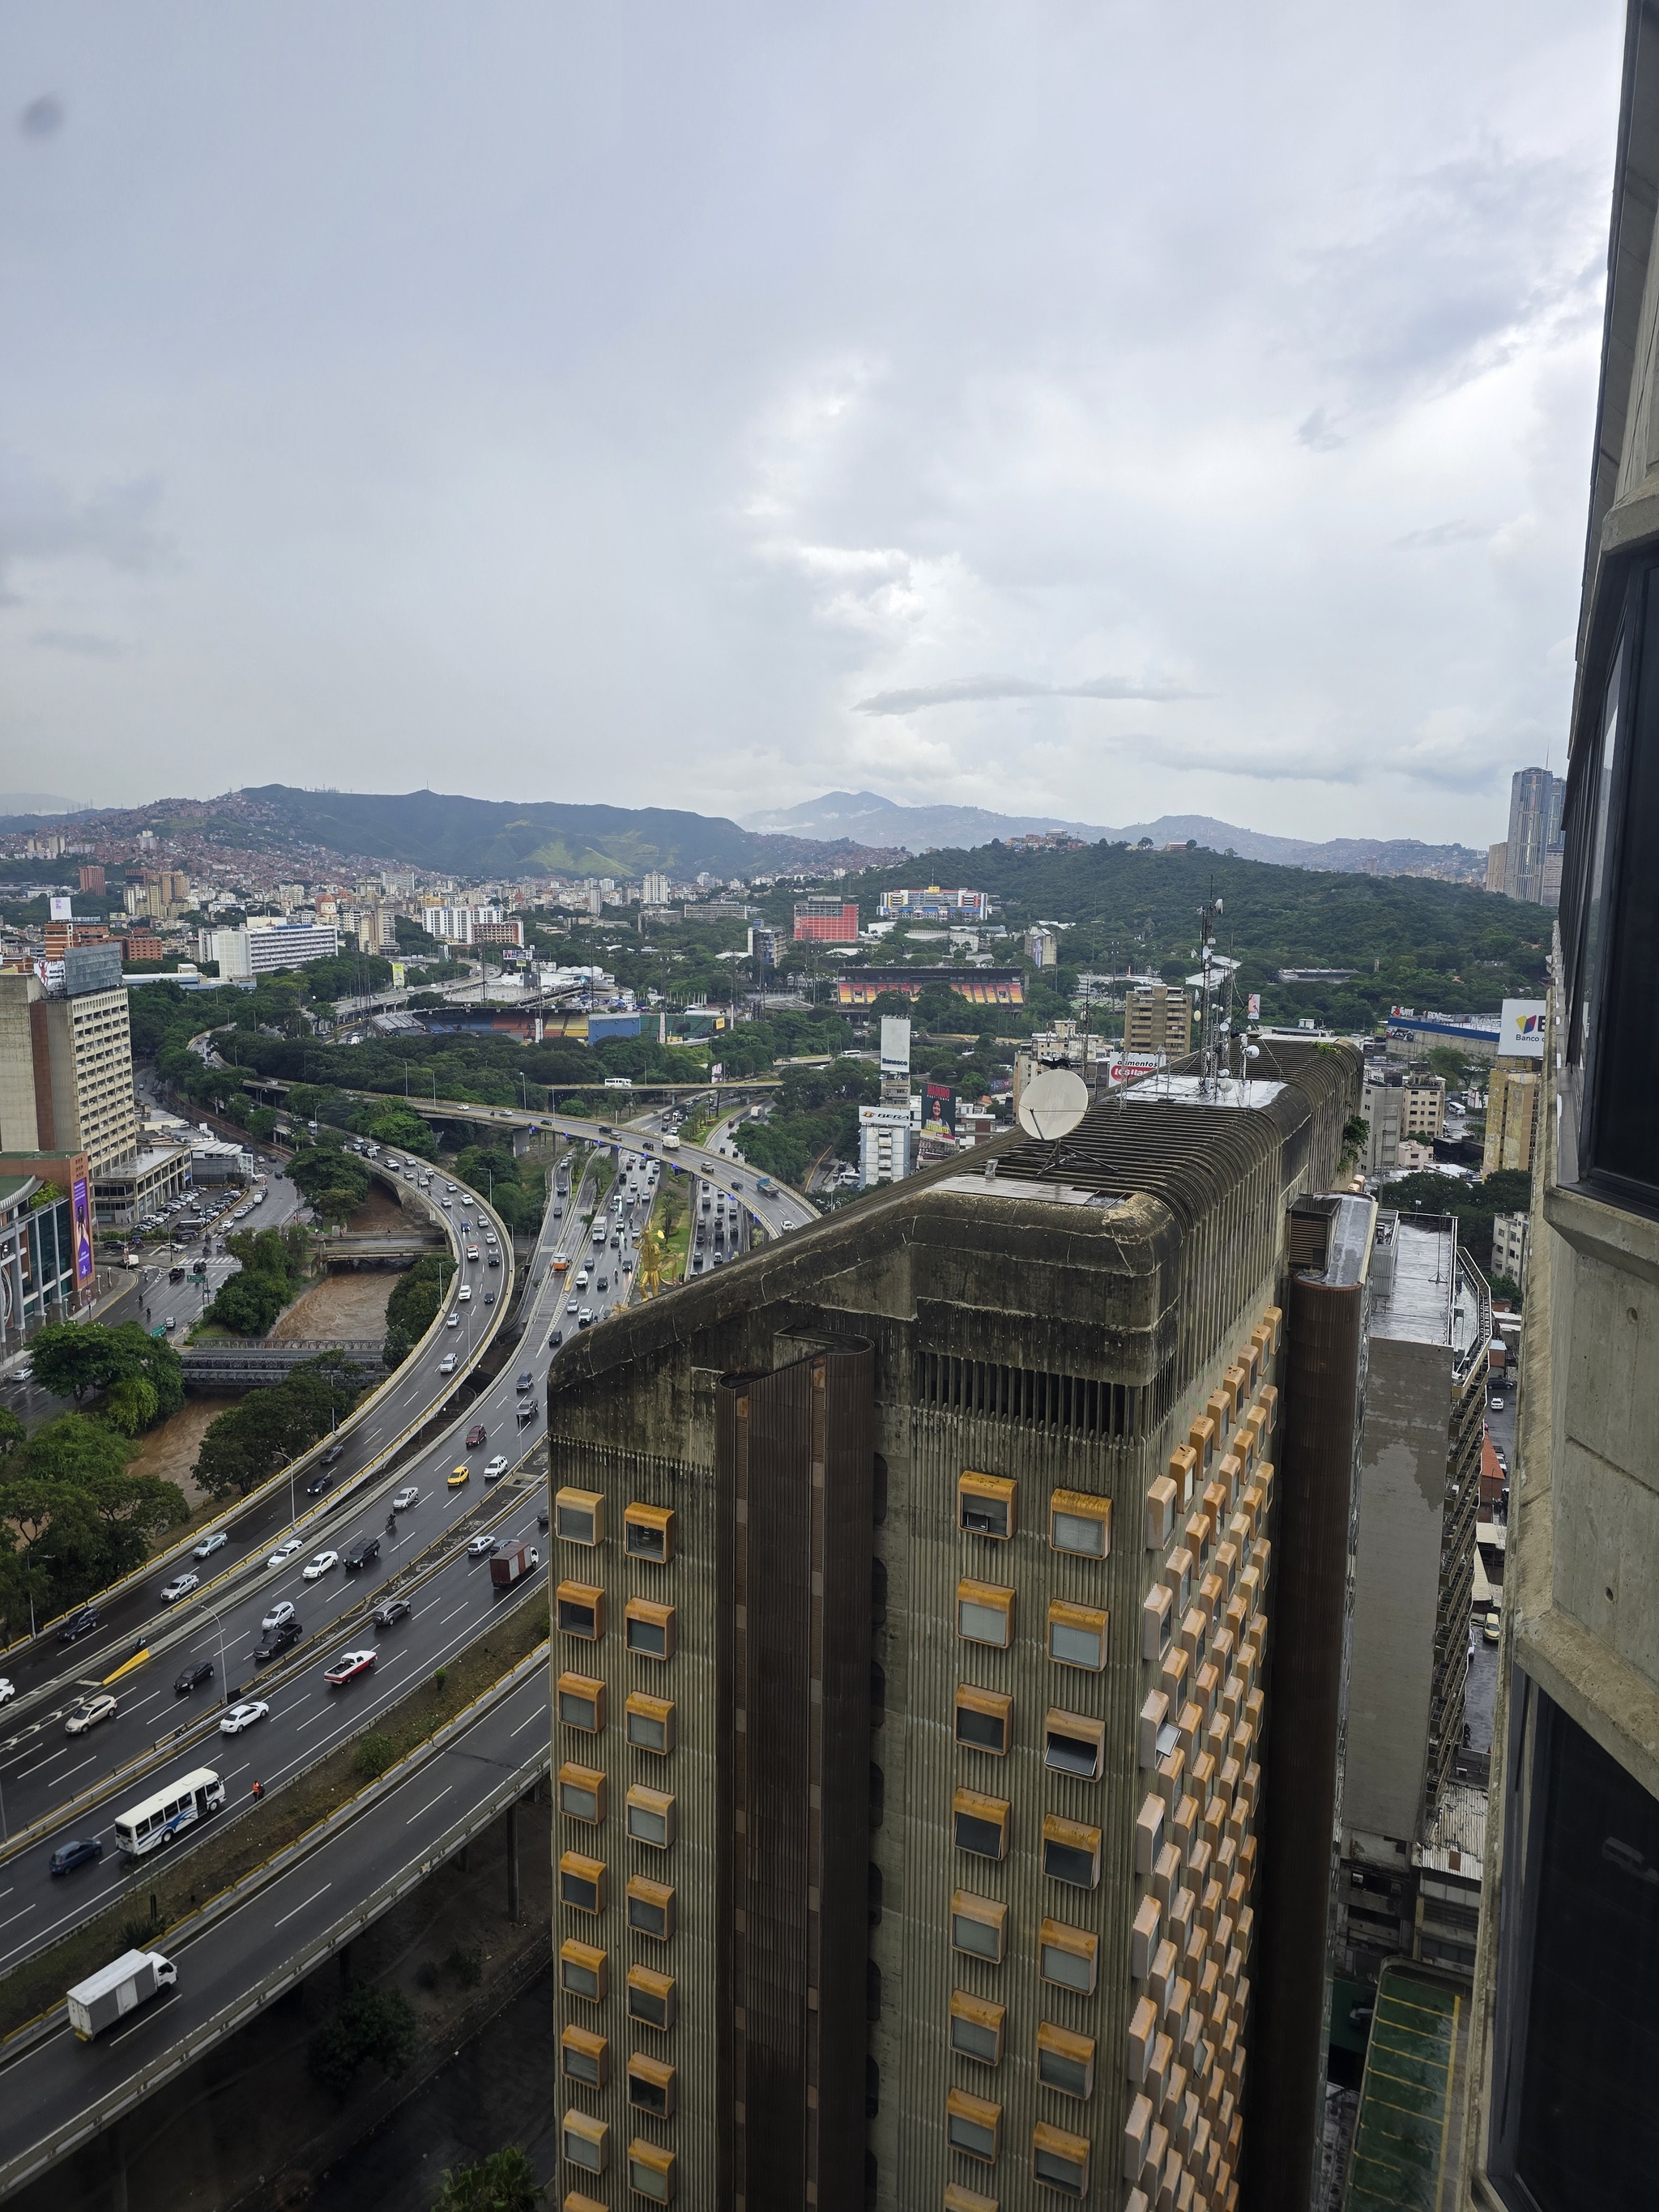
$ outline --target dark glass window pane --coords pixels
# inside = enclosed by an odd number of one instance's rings
[[[1656,976],[1659,975],[1659,880],[1653,861],[1659,827],[1659,572],[1650,572],[1645,585],[1625,796],[1607,905],[1605,934],[1598,939],[1593,904],[1586,946],[1587,974],[1598,958],[1605,963],[1606,979],[1599,1009],[1587,989],[1594,1094],[1590,1123],[1590,1164],[1596,1176],[1611,1175],[1650,1190],[1659,1188],[1659,1168],[1652,1103],[1659,1071],[1659,1023],[1656,1022]],[[1602,786],[1618,807],[1620,785],[1603,770]]]
[[[1602,721],[1583,797],[1590,816],[1582,842],[1575,824],[1574,848],[1582,853],[1584,882],[1575,885],[1573,926],[1577,941],[1575,1016],[1569,1043],[1571,1058],[1582,1065],[1586,1060],[1595,985],[1599,980],[1605,921],[1606,879],[1615,777],[1620,763],[1620,717],[1626,648],[1622,641],[1604,695]]]
[[[1525,2001],[1526,2049],[1515,2168],[1543,2212],[1604,2212],[1608,2206],[1652,2203],[1659,2166],[1659,1805],[1563,1712],[1553,1711],[1534,1813],[1538,1869],[1532,1974]]]

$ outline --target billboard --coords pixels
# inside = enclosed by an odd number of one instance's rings
[[[394,961],[391,963],[392,973],[392,985],[394,989],[401,990],[406,988],[406,964],[401,961]]]
[[[1544,1000],[1504,999],[1501,1010],[1498,1054],[1504,1057],[1543,1058],[1546,1005]]]
[[[70,921],[73,915],[72,896],[55,895],[50,898],[50,919],[54,921]]]
[[[884,1079],[903,1079],[908,1083],[910,1067],[911,1024],[908,1018],[883,1016],[880,1026],[880,1074]]]
[[[922,1134],[929,1138],[954,1137],[956,1129],[956,1093],[949,1085],[930,1081],[924,1084],[922,1096]]]
[[[71,1190],[76,1279],[78,1285],[84,1287],[91,1282],[94,1273],[94,1259],[88,1176],[82,1171],[73,1177]]]

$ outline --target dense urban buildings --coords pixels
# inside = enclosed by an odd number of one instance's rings
[[[1631,9],[1625,46],[1602,360],[1565,813],[1565,862],[1550,1034],[1539,1074],[1550,1088],[1536,1117],[1536,1159],[1492,1801],[1493,1808],[1471,2031],[1466,2168],[1468,2204],[1512,2212],[1591,2212],[1651,2203],[1659,2162],[1659,2112],[1651,2082],[1659,2033],[1659,1522],[1655,1511],[1654,1341],[1659,1334],[1659,1178],[1653,1114],[1659,1043],[1653,1012],[1659,891],[1651,859],[1659,823],[1659,506],[1653,495],[1659,302],[1652,179],[1659,173],[1659,23],[1647,8]]]
[[[635,2195],[713,2206],[949,2206],[1237,2204],[1247,2121],[1267,1693],[1289,1222],[1334,1173],[1359,1085],[1357,1054],[1285,1045],[1282,1079],[1206,1096],[1193,1077],[1096,1109],[1061,1148],[1016,1140],[972,1172],[952,1164],[915,1177],[567,1346],[550,1381],[562,2185],[575,2212]]]

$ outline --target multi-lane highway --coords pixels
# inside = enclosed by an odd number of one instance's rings
[[[258,1566],[229,1583],[222,1604],[191,1615],[188,1633],[113,1686],[117,1716],[72,1737],[64,1730],[82,1693],[72,1686],[0,1745],[0,1784],[9,1837],[33,1831],[0,1863],[0,1973],[100,1905],[121,1876],[112,1831],[114,1816],[178,1768],[215,1763],[220,1738],[153,1759],[139,1775],[131,1765],[198,1711],[217,1717],[230,1690],[268,1698],[273,1711],[245,1735],[227,1741],[237,1755],[219,1769],[228,1778],[250,1760],[267,1789],[315,1754],[319,1715],[304,1709],[320,1694],[325,1710],[340,1701],[320,1688],[322,1674],[343,1644],[383,1643],[390,1647],[372,1675],[349,1693],[355,1726],[476,1633],[479,1620],[465,1592],[476,1589],[489,1612],[488,1565],[463,1559],[420,1586],[410,1619],[382,1633],[362,1626],[368,1611],[458,1522],[488,1509],[487,1468],[500,1455],[514,1468],[544,1433],[546,1346],[562,1320],[564,1288],[590,1248],[591,1173],[573,1193],[556,1194],[544,1220],[524,1301],[521,1350],[438,1438],[304,1526],[305,1542],[279,1567]],[[479,1261],[463,1264],[459,1279],[475,1295],[450,1305],[459,1327],[441,1332],[440,1347],[465,1342],[493,1271],[478,1242]],[[267,1620],[291,1605],[304,1629],[304,1642],[261,1669],[252,1657]],[[326,1550],[343,1555],[356,1539],[378,1538],[380,1554],[351,1576],[337,1563],[308,1583],[304,1569]],[[52,1876],[49,1860],[61,1844],[85,1838],[104,1844],[106,1858],[66,1876]],[[212,1678],[188,1693],[173,1685],[201,1662],[214,1668]],[[421,1492],[414,1506],[392,1516],[388,1498],[410,1484]],[[599,1304],[605,1310],[628,1295],[619,1270]],[[450,1475],[465,1466],[469,1479],[450,1488]],[[484,1439],[469,1449],[465,1437],[481,1427]],[[532,1543],[539,1489],[528,1513]],[[510,1513],[502,1534],[522,1534]]]
[[[229,1540],[204,1562],[169,1554],[153,1573],[128,1582],[95,1605],[99,1629],[66,1647],[53,1631],[8,1654],[1,1669],[16,1687],[17,1703],[0,1712],[0,1788],[6,1792],[9,1829],[21,1825],[10,1801],[13,1759],[7,1740],[42,1717],[38,1707],[60,1707],[75,1682],[100,1681],[128,1657],[163,1613],[159,1590],[183,1568],[218,1582],[228,1570],[262,1558],[300,1521],[308,1541],[313,1520],[331,1511],[329,1500],[349,1490],[389,1444],[447,1395],[441,1361],[453,1355],[459,1370],[486,1333],[497,1307],[484,1304],[481,1292],[450,1309],[458,1324],[405,1361],[371,1403],[342,1431],[340,1456],[324,1470],[314,1467],[246,1507],[231,1509],[221,1523]],[[440,1213],[459,1251],[466,1240],[459,1221],[489,1218],[501,1237],[506,1231],[464,1187],[453,1198],[450,1213]],[[327,1494],[308,1498],[306,1486],[325,1474]],[[497,1282],[510,1270],[487,1272]],[[465,1216],[453,1212],[456,1201],[465,1204]],[[464,1267],[462,1278],[479,1270]]]
[[[179,1983],[88,2046],[80,2044],[62,2019],[0,2064],[0,2194],[9,2194],[113,2108],[140,2096],[181,2044],[195,2047],[205,2033],[226,2032],[276,1994],[275,1977],[298,1978],[322,1957],[343,1926],[390,1903],[381,1887],[401,1872],[410,1882],[421,1878],[423,1851],[456,1838],[470,1819],[490,1818],[534,1777],[525,1771],[545,1758],[549,1723],[546,1674],[539,1666],[468,1729],[390,1787],[374,1806],[189,1941],[170,1948],[179,1969]]]
[[[119,1717],[73,1740],[34,1712],[28,1737],[0,1745],[0,1784],[13,1836],[21,1818],[40,1823],[21,1848],[0,1857],[0,1973],[106,1902],[123,1878],[112,1832],[115,1814],[178,1771],[207,1764],[226,1782],[229,1811],[260,1817],[248,1794],[256,1778],[268,1790],[372,1720],[407,1687],[476,1638],[499,1605],[485,1556],[468,1549],[474,1530],[548,1551],[540,1475],[520,1468],[544,1431],[548,1355],[576,1334],[586,1306],[596,1326],[634,1294],[639,1242],[665,1174],[690,1174],[695,1257],[708,1267],[744,1250],[757,1218],[775,1235],[811,1213],[794,1192],[756,1194],[744,1166],[689,1145],[665,1158],[650,1129],[558,1120],[568,1133],[611,1149],[615,1176],[596,1209],[594,1159],[571,1189],[562,1168],[523,1291],[517,1349],[448,1432],[387,1468],[305,1528],[305,1546],[280,1567],[257,1567],[234,1582],[212,1615],[198,1614],[175,1646],[118,1684]],[[475,1805],[489,1810],[512,1775],[547,1753],[547,1686],[539,1671],[469,1730],[295,1867],[184,1945],[179,1989],[87,2051],[60,2026],[24,2040],[0,2073],[0,2194],[37,2167],[30,2145],[67,2147],[67,2130],[143,2081],[145,2069],[216,2020],[246,2017],[363,1897],[419,1863]],[[225,1684],[249,1680],[262,1622],[285,1604],[297,1608],[307,1639],[253,1688],[271,1708],[245,1733],[226,1739],[216,1729]],[[342,1552],[355,1536],[380,1534],[380,1553],[349,1582],[338,1565],[307,1583],[302,1569],[320,1547]],[[206,1698],[196,1736],[129,1774],[111,1771]],[[459,1278],[475,1295],[453,1305],[449,1346],[476,1327],[487,1266],[464,1261]],[[104,1858],[57,1878],[48,1869],[53,1850],[85,1836],[105,1844]],[[339,1651],[374,1645],[375,1668],[339,1690],[323,1680]],[[405,1589],[410,1611],[389,1628],[369,1624],[368,1607]],[[174,1678],[199,1662],[214,1666],[213,1686],[175,1694]],[[389,1495],[412,1481],[422,1495],[386,1528]],[[509,1462],[499,1490],[489,1490],[483,1469],[499,1452]],[[471,1478],[451,1491],[447,1475],[465,1464]],[[485,1439],[469,1450],[465,1434],[481,1425]]]

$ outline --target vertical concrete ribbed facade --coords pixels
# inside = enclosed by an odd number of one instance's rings
[[[996,1177],[946,1169],[908,1181],[566,1348],[549,1394],[553,1481],[604,1496],[604,1545],[557,1547],[556,1575],[607,1594],[605,1633],[592,1643],[556,1631],[556,1668],[607,1682],[609,1714],[598,1740],[556,1720],[556,1758],[606,1775],[603,1822],[561,1814],[556,1843],[613,1869],[602,1915],[566,1910],[557,1936],[605,1953],[606,1993],[562,1996],[566,2026],[605,2041],[604,2081],[563,2080],[569,2212],[629,2203],[629,2144],[672,2152],[676,2202],[760,2212],[817,2201],[881,2207],[1015,2208],[1235,2204],[1248,2026],[1288,1205],[1330,1177],[1357,1084],[1357,1058],[1305,1052],[1247,1106],[1174,1098],[1097,1110],[1054,1164],[1043,1147],[999,1147]],[[813,1826],[866,1828],[864,1911],[838,1921],[867,1993],[854,2063],[865,2093],[854,2165],[831,2198],[815,2193],[809,2021],[780,2022],[769,2057],[768,2129],[787,2158],[746,2195],[734,2154],[739,2071],[721,2052],[750,1934],[729,1777],[769,1661],[733,1549],[738,1403],[777,1394],[766,1455],[780,1500],[815,1463],[809,1383],[816,1346],[857,1347],[869,1379],[867,1436],[824,1486],[840,1533],[775,1516],[769,1726],[777,1734],[814,1680],[865,1685],[861,1720],[834,1735],[866,1778],[813,1781],[809,1744],[780,1754],[773,1830],[765,1911],[802,1960],[827,1892],[811,1879]],[[622,1698],[639,1682],[677,1705],[677,1748],[654,1759],[623,1741]],[[677,1893],[677,1931],[663,1942],[629,1931],[622,1883],[649,1861]],[[677,1802],[677,1840],[649,1853],[628,1838],[621,1804],[647,1771]],[[619,1532],[634,1501],[673,1507],[673,1559],[660,1566],[629,1559]],[[868,1613],[814,1611],[816,1563],[864,1551]],[[627,1651],[623,1609],[639,1594],[677,1609],[672,1656],[652,1662]],[[674,2027],[630,2021],[627,1969],[641,1962],[674,1981]],[[632,2052],[675,2068],[672,2117],[629,2106],[627,2071]]]

